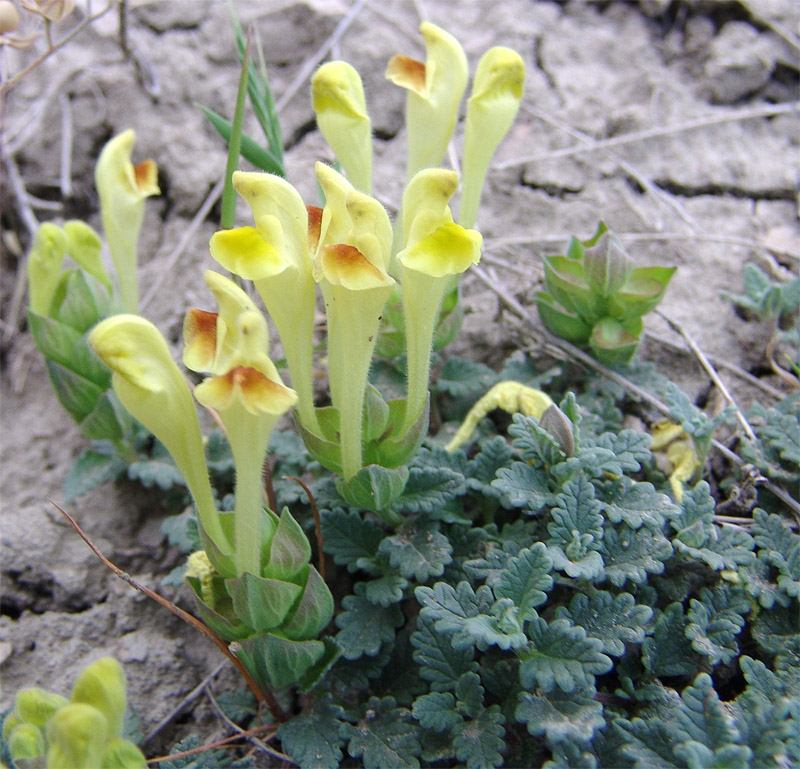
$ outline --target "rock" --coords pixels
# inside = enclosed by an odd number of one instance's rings
[[[733,103],[757,91],[767,84],[775,67],[775,56],[767,39],[760,35],[754,27],[744,22],[728,22],[710,45],[710,56],[704,67],[712,100],[717,103]]]

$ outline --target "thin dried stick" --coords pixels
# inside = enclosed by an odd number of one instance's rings
[[[749,440],[755,442],[757,438],[752,428],[725,384],[716,371],[714,367],[694,340],[680,323],[670,318],[659,310],[655,310],[656,314],[667,322],[669,326],[684,338],[703,368],[708,374],[725,399],[735,410],[737,419]]]
[[[62,121],[60,164],[60,188],[62,197],[69,199],[72,195],[72,175],[71,170],[72,164],[73,126],[70,100],[65,92],[60,92],[59,97],[59,105],[61,109]]]
[[[148,764],[155,764],[161,762],[170,761],[195,755],[218,748],[229,747],[231,743],[235,742],[250,735],[256,735],[274,728],[270,725],[263,725],[207,744],[199,747],[146,760]]]
[[[276,104],[276,109],[280,112],[299,90],[333,46],[352,23],[369,0],[357,0],[341,20],[333,32],[316,52],[305,61],[297,75],[292,81]]]
[[[523,157],[495,164],[494,169],[512,168],[532,162],[561,158],[600,150],[655,138],[665,137],[688,131],[728,122],[771,117],[800,111],[800,103],[787,103],[737,110],[727,111],[723,114],[711,115],[671,126],[655,128],[626,134],[603,140],[599,140],[590,145],[578,145]]]
[[[265,701],[275,720],[279,722],[285,721],[286,717],[278,702],[270,692],[262,692],[260,688],[239,659],[231,652],[226,642],[206,625],[159,594],[138,582],[128,574],[110,561],[99,549],[82,529],[72,516],[53,502],[54,505],[102,563],[117,576],[128,584],[146,595],[160,605],[165,608],[199,632],[205,635],[227,656],[242,675],[256,697],[258,701]]]
[[[276,759],[287,762],[292,765],[298,765],[289,756],[271,747],[264,742],[248,732],[253,730],[245,730],[234,722],[226,715],[214,696],[210,688],[208,688],[206,693],[213,708],[220,719],[221,719],[240,736],[244,738],[256,747]],[[276,727],[273,725],[262,725],[265,730],[275,731]],[[271,733],[268,737],[274,736]]]
[[[196,700],[206,688],[211,681],[216,677],[227,663],[223,661],[196,686],[173,708],[171,712],[160,721],[147,735],[142,741],[142,745],[146,745],[160,733],[162,729],[166,726],[183,711],[183,709]]]
[[[100,11],[95,14],[91,14],[85,18],[72,30],[60,40],[48,47],[48,49],[23,69],[0,84],[0,99],[9,92],[30,72],[37,67],[51,55],[65,45],[89,25],[107,13],[113,6],[115,0],[109,0],[106,6]]]
[[[321,527],[321,518],[316,504],[315,499],[305,483],[299,477],[293,476],[284,476],[287,480],[292,480],[299,484],[307,494],[314,518],[319,556],[319,572],[324,582],[325,579],[325,557],[323,547],[323,537]]]

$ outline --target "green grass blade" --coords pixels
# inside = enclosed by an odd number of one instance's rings
[[[241,137],[241,155],[259,169],[278,175],[285,178],[285,173],[282,163],[267,149],[263,147],[255,140],[243,133]],[[231,122],[209,108],[198,105],[226,143],[230,141],[232,126]]]
[[[234,224],[235,219],[236,197],[232,181],[232,176],[238,165],[241,146],[241,133],[250,65],[250,40],[248,36],[238,90],[235,110],[231,128],[222,202],[221,227],[225,229],[231,228]]]

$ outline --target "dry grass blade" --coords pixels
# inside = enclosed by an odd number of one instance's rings
[[[746,109],[727,111],[722,114],[711,115],[671,126],[655,128],[626,134],[603,140],[598,140],[589,145],[579,145],[521,157],[493,165],[497,169],[512,168],[532,162],[554,159],[607,149],[639,141],[670,136],[688,131],[728,122],[773,117],[794,112],[800,112],[800,104],[795,103],[777,104]]]

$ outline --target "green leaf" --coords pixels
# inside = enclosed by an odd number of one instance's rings
[[[380,544],[384,537],[384,531],[375,523],[366,519],[356,511],[347,512],[339,508],[321,511],[321,523],[325,552],[333,556],[335,563],[346,566],[349,572],[354,572],[361,569],[373,574],[378,573],[374,561]]]
[[[618,481],[613,482],[608,490],[604,504],[604,509],[607,516],[614,523],[625,522],[630,528],[637,529],[644,524],[658,530],[665,520],[679,513],[680,508],[673,503],[668,496],[657,491],[653,485],[647,482],[637,482],[623,475]]]
[[[342,756],[341,747],[344,741],[340,734],[340,729],[344,726],[343,721],[344,713],[341,707],[331,703],[330,694],[315,698],[305,704],[301,713],[290,720],[281,724],[277,731],[283,750],[289,755],[304,769],[334,769],[339,766]]]
[[[634,769],[683,769],[687,766],[675,756],[674,749],[676,738],[674,731],[668,723],[658,718],[649,719],[635,718],[630,721],[618,718],[614,723],[614,727],[625,740],[621,750],[623,755],[634,761]]]
[[[552,560],[547,554],[547,549],[544,543],[538,542],[528,549],[523,549],[513,558],[509,559],[508,567],[502,571],[494,592],[497,597],[510,599],[519,610],[519,616],[522,621],[536,615],[534,608],[547,601],[547,594],[552,588],[553,580],[550,574],[553,565]]]
[[[250,689],[237,689],[223,691],[216,697],[217,703],[229,719],[237,724],[241,725],[258,714],[258,704],[255,697]]]
[[[504,738],[505,730],[503,725],[505,720],[499,705],[493,705],[486,709],[481,709],[476,718],[456,724],[452,729],[453,741],[456,757],[465,763],[467,769],[483,769],[489,767],[500,767],[503,763],[502,751],[505,747]]]
[[[520,627],[516,608],[511,600],[504,598],[495,601],[490,588],[484,585],[475,592],[467,581],[461,581],[455,589],[447,583],[439,582],[432,588],[421,586],[416,588],[415,595],[422,606],[421,615],[433,621],[435,629],[442,633],[452,634],[451,643],[456,650],[476,646],[483,651],[493,644],[505,650],[522,647],[527,640]]]
[[[161,531],[167,538],[170,545],[177,548],[182,553],[187,553],[197,550],[202,550],[203,546],[198,527],[197,519],[193,509],[188,509],[182,513],[165,518],[161,525]]]
[[[615,596],[605,591],[599,591],[589,596],[578,592],[573,598],[568,608],[561,606],[556,611],[556,617],[568,619],[572,624],[583,627],[591,637],[600,639],[604,653],[621,658],[625,652],[625,643],[642,643],[645,636],[645,628],[653,614],[651,607],[635,603],[634,597],[627,592]]]
[[[800,649],[800,638],[797,633],[797,629],[800,625],[800,617],[797,602],[794,602],[787,607],[774,607],[771,611],[758,613],[754,619],[752,625],[753,636],[761,649],[770,654],[776,654],[785,649],[793,649],[797,654]]]
[[[605,578],[618,588],[628,580],[640,585],[647,581],[647,574],[661,574],[665,569],[664,563],[673,553],[671,543],[659,532],[644,526],[635,530],[623,523],[615,527],[606,527],[601,552],[605,565]]]
[[[423,728],[440,732],[448,731],[464,719],[455,709],[455,697],[449,692],[433,692],[421,696],[416,699],[413,706],[412,712]]]
[[[159,765],[165,769],[256,769],[250,758],[235,761],[230,752],[223,749],[211,749],[209,750],[202,750],[184,757],[160,761]],[[198,736],[192,734],[172,746],[169,754],[175,754],[198,749],[203,747],[203,743]]]
[[[800,596],[800,537],[794,534],[781,516],[767,513],[759,508],[753,511],[754,524],[751,529],[754,535],[755,543],[759,547],[758,558],[777,569],[779,573],[778,584],[790,597]]]
[[[602,577],[604,569],[602,557],[597,551],[602,548],[603,528],[602,504],[596,499],[594,487],[585,478],[579,477],[570,480],[563,486],[564,491],[556,496],[557,505],[551,511],[552,520],[548,527],[551,538],[548,542],[547,549],[555,568],[565,571],[571,577],[594,580]]]
[[[611,659],[601,652],[602,644],[599,640],[588,637],[584,628],[573,626],[567,619],[557,619],[548,624],[543,618],[537,616],[530,619],[527,628],[530,644],[518,653],[521,660],[519,675],[521,684],[530,691],[537,685],[546,692],[551,692],[556,685],[567,694],[579,689],[591,689],[594,685],[594,676],[608,672],[613,666]]]
[[[99,486],[117,479],[125,472],[126,466],[125,462],[118,457],[116,453],[102,453],[87,449],[72,463],[64,481],[63,490],[65,500],[68,504]]]
[[[283,177],[285,173],[281,162],[267,149],[263,147],[256,141],[247,135],[242,133],[240,151],[242,156],[253,165],[262,170]],[[198,105],[208,119],[226,143],[230,141],[232,127],[231,122],[209,108]]]
[[[535,692],[521,692],[515,712],[515,718],[521,723],[526,724],[529,734],[536,737],[543,734],[550,746],[570,740],[581,743],[588,743],[598,731],[604,727],[603,706],[594,699],[594,689],[584,690],[580,689],[567,694],[557,688],[549,693]]]
[[[303,530],[291,514],[287,508],[283,508],[278,523],[270,542],[267,563],[263,570],[264,576],[282,580],[295,580],[300,572],[306,568],[311,558],[311,549],[310,544]]]
[[[396,571],[392,570],[377,579],[371,580],[365,583],[365,596],[370,602],[384,607],[398,603],[402,600],[404,591],[409,582]]]
[[[656,676],[684,676],[693,674],[697,668],[690,641],[686,636],[686,630],[688,623],[680,603],[676,602],[667,607],[656,619],[653,635],[645,639],[642,648],[642,657],[646,670]]]
[[[445,566],[452,562],[452,548],[448,539],[436,529],[435,524],[418,520],[412,523],[406,523],[392,536],[385,538],[379,548],[380,552],[388,556],[391,564],[404,577],[422,584],[432,577],[442,576]]]
[[[449,635],[435,630],[435,621],[420,614],[416,630],[411,637],[411,642],[415,649],[413,655],[414,661],[419,665],[421,677],[430,682],[432,691],[441,692],[454,690],[457,682],[464,673],[477,671],[477,663],[473,659],[473,652],[471,647],[457,649],[452,646]]]
[[[513,462],[510,467],[500,468],[497,472],[497,477],[490,485],[499,491],[504,497],[503,501],[507,506],[520,508],[524,510],[538,511],[551,504],[554,498],[549,489],[549,474],[544,468],[536,468],[524,462]]]
[[[538,468],[548,468],[563,461],[566,457],[557,438],[540,425],[539,421],[532,417],[514,414],[508,432],[514,437],[513,446],[521,453],[521,457],[524,462]]]
[[[727,663],[740,652],[736,640],[745,623],[744,615],[750,611],[750,605],[742,589],[733,589],[721,585],[712,590],[704,587],[700,592],[700,600],[692,598],[687,616],[689,623],[685,630],[686,637],[691,640],[693,649],[709,659],[711,666],[720,662]]]
[[[162,448],[153,451],[152,458],[131,463],[128,467],[127,474],[131,480],[138,481],[146,488],[157,487],[164,491],[170,490],[174,486],[186,486],[183,477],[169,454]]]
[[[386,607],[378,607],[365,597],[365,583],[357,583],[354,587],[354,595],[346,596],[342,602],[343,611],[336,618],[336,623],[340,630],[335,639],[343,649],[343,656],[349,660],[355,660],[365,654],[369,656],[377,655],[382,644],[390,642],[395,637],[395,629],[403,624],[402,614],[397,604]]]
[[[342,733],[348,741],[348,754],[355,759],[361,758],[366,769],[407,769],[419,766],[418,757],[421,751],[419,739],[419,728],[411,719],[411,714],[406,708],[397,708],[394,697],[371,697],[364,710],[361,718],[356,725],[346,725],[342,727]]]
[[[389,508],[401,495],[409,477],[409,470],[404,467],[390,469],[372,464],[360,469],[353,477],[346,481],[341,480],[336,483],[336,488],[342,496],[349,504],[361,509],[380,512]]]
[[[679,709],[676,714],[680,727],[692,738],[675,749],[675,754],[685,759],[691,756],[703,757],[705,766],[722,766],[748,768],[751,749],[737,744],[740,737],[731,719],[713,687],[711,676],[701,672],[692,685],[683,690],[682,697],[684,707]],[[708,761],[707,752],[694,746],[700,745],[713,755],[714,761]],[[689,759],[688,764],[697,765]]]
[[[463,490],[464,478],[461,474],[447,468],[411,467],[409,473],[408,480],[402,493],[397,501],[396,509],[407,512],[426,513],[433,513],[453,499]]]
[[[543,763],[543,769],[598,769],[598,761],[590,747],[581,747],[578,742],[567,741],[555,745],[552,749],[552,760]],[[613,764],[606,764],[603,766],[623,766],[618,761]]]
[[[446,393],[454,398],[465,398],[486,392],[490,388],[498,381],[498,375],[486,365],[462,358],[454,357],[446,361],[440,374],[435,383],[436,390]]]

